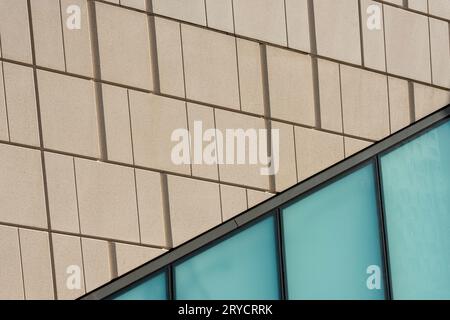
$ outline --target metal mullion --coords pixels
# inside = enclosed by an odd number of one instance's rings
[[[380,155],[376,155],[374,158],[375,166],[376,192],[377,190],[377,201],[379,224],[379,229],[381,243],[380,243],[382,251],[383,267],[384,282],[385,292],[385,296],[387,300],[393,300],[392,291],[391,274],[390,270],[389,253],[389,249],[388,244],[386,223],[384,201],[382,185],[382,181],[380,159]]]
[[[275,212],[276,224],[277,239],[278,251],[278,267],[279,271],[280,291],[280,300],[288,300],[287,283],[287,277],[285,266],[284,244],[283,237],[283,229],[281,213],[281,209],[282,208],[278,207]]]
[[[168,300],[175,300],[175,286],[173,266],[171,263],[168,267],[166,272],[167,276],[167,280],[168,296],[167,294]]]

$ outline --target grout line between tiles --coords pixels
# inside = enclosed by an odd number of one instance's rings
[[[313,0],[308,0],[307,5],[308,15],[309,27],[310,47],[311,55],[317,54],[317,40],[316,36],[315,19],[314,5]]]
[[[180,33],[180,43],[181,49],[182,67],[183,77],[184,93],[185,97],[187,96],[186,85],[185,74],[184,53],[183,43],[182,28],[180,23],[179,27]],[[189,151],[189,157],[191,160],[189,166],[190,170],[190,174],[192,177],[193,172],[192,157],[193,155],[191,151],[192,146],[191,145],[191,139],[189,139],[189,143],[188,147]],[[189,120],[188,103],[187,99],[185,100],[184,101],[185,109],[186,123],[186,127],[189,131]]]
[[[388,67],[387,56],[388,56],[387,51],[386,32],[385,13],[384,6],[383,4],[381,9],[382,11],[383,32],[384,57],[385,69],[387,71]],[[392,133],[392,127],[391,110],[390,95],[389,78],[390,78],[389,74],[386,75],[387,87],[387,91],[388,107],[389,127],[390,133]]]
[[[216,115],[216,111],[217,110],[213,109],[213,118],[214,126],[215,134],[214,132],[215,146],[216,150],[218,150],[217,137],[217,126]],[[216,165],[217,169],[217,173],[218,181],[220,181],[221,180],[220,169],[218,161],[219,157],[216,151],[216,155],[217,163]]]
[[[84,259],[84,255],[82,239],[83,238],[79,237],[80,246],[81,260],[82,265],[83,275],[84,291],[87,292],[86,277],[86,273]]]
[[[415,105],[415,92],[414,85],[413,83],[409,81],[408,84],[408,89],[409,105],[409,109],[410,123],[411,123],[415,122],[416,118],[415,111],[416,106]]]
[[[286,42],[286,46],[289,47],[289,38],[288,23],[287,8],[286,4],[286,0],[283,1],[284,12],[285,26]]]
[[[64,65],[64,69],[66,72],[68,71],[67,66],[66,50],[65,46],[65,42],[64,29],[65,31],[63,20],[62,5],[61,0],[59,0],[59,11],[60,15],[61,33],[62,43],[63,51]]]
[[[147,15],[147,25],[149,34],[150,54],[152,72],[153,86],[153,91],[160,94],[160,82],[159,67],[159,63],[157,45],[156,24],[155,20],[155,16],[151,15]],[[146,7],[148,12],[152,12],[153,10],[152,4],[152,0],[146,0]]]
[[[99,143],[100,155],[101,160],[108,160],[108,155],[106,129],[104,109],[102,87],[102,83],[98,81],[94,81],[94,87],[96,103],[97,125]],[[94,72],[94,79],[101,79],[100,54],[99,50],[98,35],[96,12],[95,1],[88,1],[88,9],[89,29],[91,42],[92,54],[92,60]]]
[[[117,253],[116,246],[115,242],[111,241],[109,241],[108,244],[108,255],[109,259],[110,273],[111,279],[118,277],[118,270]]]
[[[390,90],[390,84],[389,77],[386,77],[386,83],[387,95],[388,111],[389,127],[389,131],[391,135],[392,133],[392,126],[391,111],[391,107]]]
[[[50,216],[47,181],[46,166],[44,154],[44,148],[43,135],[41,114],[40,107],[40,100],[37,75],[35,46],[34,37],[33,20],[31,6],[31,0],[27,0],[28,17],[29,21],[29,27],[31,46],[33,77],[35,93],[37,118],[38,124],[38,129],[39,133],[41,165],[45,204],[47,224],[47,229],[50,230],[52,229]],[[53,288],[55,295],[55,299],[58,299],[58,294],[56,280],[56,275],[55,260],[53,246],[53,240],[50,236],[49,247],[51,259],[52,279]]]
[[[219,202],[221,218],[221,221],[223,224],[224,220],[223,210],[222,199],[223,201],[222,196],[222,192],[221,188],[222,189],[220,185],[218,186],[219,194]]]
[[[11,141],[10,128],[9,121],[8,108],[8,104],[6,94],[6,88],[4,72],[4,62],[2,61],[0,61],[1,74],[3,86],[0,90],[2,90],[4,95],[5,112],[6,116],[7,129],[8,137],[8,141]],[[1,48],[1,36],[0,39],[0,53],[2,49]],[[0,54],[1,57],[3,55],[1,54]]]
[[[164,224],[165,230],[166,245],[170,248],[174,247],[173,246],[173,239],[171,222],[170,211],[170,207],[169,192],[167,175],[165,174],[160,174],[161,187],[163,206]]]
[[[26,299],[26,294],[25,281],[23,264],[22,249],[20,235],[20,230],[21,229],[17,228],[17,234],[19,249],[20,264],[21,270],[22,279],[23,297],[25,301]]]
[[[185,74],[184,52],[183,43],[183,39],[182,26],[180,22],[179,26],[180,38],[180,45],[182,64],[182,71],[183,81],[184,97],[184,101],[188,101],[187,100],[186,79]],[[183,100],[182,98],[181,100]]]
[[[428,40],[430,59],[429,58],[430,68],[430,82],[433,83],[434,83],[433,64],[432,48],[431,31],[431,21],[429,16],[427,19],[428,31],[428,35],[429,39]],[[429,6],[427,1],[427,8]]]
[[[241,92],[240,73],[239,63],[238,44],[238,38],[234,38],[235,47],[236,61],[237,82],[238,95],[239,99],[239,106],[241,112],[243,110]]]
[[[358,14],[359,20],[358,18],[359,24],[360,42],[360,47],[361,61],[361,65],[364,67],[366,67],[365,60],[364,49],[364,45],[363,26],[363,22],[362,24],[363,18],[362,13],[361,0],[358,0]]]
[[[321,109],[320,91],[319,78],[318,64],[318,60],[316,57],[312,57],[314,58],[311,58],[311,63],[313,86],[314,105],[315,121],[315,128],[320,129],[322,128]]]
[[[235,25],[235,19],[234,4],[234,0],[229,0],[231,1],[232,17],[233,28],[233,32],[234,34],[236,30]]]
[[[13,227],[49,233],[67,236],[87,238],[86,239],[114,242],[122,244],[151,248],[153,249],[168,250],[170,249],[170,247],[153,245],[143,244],[136,242],[123,240],[104,237],[99,236],[95,236],[84,234],[73,232],[57,230],[50,230],[46,228],[42,227],[38,227],[13,223],[4,222],[0,222],[0,225],[5,226]]]
[[[136,168],[133,168],[134,181],[135,193],[135,197],[137,213],[138,232],[139,236],[139,242],[142,243],[141,227],[140,220],[140,211],[138,197],[137,179],[136,174]]]
[[[132,126],[131,106],[129,90],[128,89],[126,90],[127,94],[128,113],[129,122],[129,126],[131,143],[131,149],[132,155],[133,167],[135,164],[134,145],[133,133]]]
[[[207,0],[202,1],[204,2],[204,6],[205,18],[205,24],[208,28],[208,21],[207,6]]]
[[[271,131],[272,127],[271,112],[270,97],[269,72],[268,67],[267,48],[265,44],[260,44],[259,48],[260,50],[261,71],[262,79],[263,98],[265,121],[265,127],[267,131],[267,147],[266,151],[272,155],[272,133]],[[276,193],[276,174],[271,174],[273,175],[268,175],[269,189],[270,192]]]
[[[77,179],[76,170],[75,157],[72,157],[73,171],[74,176],[75,192],[77,208],[78,220],[78,230],[81,235],[81,222],[79,206],[79,201],[78,190]]]
[[[296,182],[300,182],[299,181],[298,164],[297,153],[296,136],[295,131],[295,126],[292,126],[293,134],[294,149],[295,161],[295,166],[296,178]]]
[[[246,206],[248,210],[249,206],[249,201],[248,198],[249,200],[248,195],[248,189],[245,189],[246,197]]]
[[[341,114],[341,118],[342,132],[344,133],[345,131],[344,122],[345,124],[344,117],[343,98],[342,89],[342,78],[341,65],[338,66],[339,74],[339,86],[340,98]],[[343,144],[344,156],[346,156],[345,137],[345,135],[343,135]]]
[[[131,144],[131,149],[133,165],[134,166],[135,162],[134,149],[134,144],[132,128],[131,112],[130,101],[129,90],[126,90],[127,96],[127,101],[129,125]],[[137,168],[133,167],[134,179],[135,190],[136,202],[137,214],[137,218],[139,234],[139,240],[141,244],[142,242],[141,228],[140,219],[140,213],[138,197],[138,191],[137,182],[136,169]]]

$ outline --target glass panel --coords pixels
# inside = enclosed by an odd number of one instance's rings
[[[139,282],[128,289],[120,292],[116,294],[111,298],[114,300],[167,300],[168,296],[167,291],[167,277],[166,272],[161,272],[161,273]]]
[[[393,295],[394,299],[450,299],[450,121],[449,121],[385,155],[381,158],[382,178],[390,261]]]
[[[384,285],[377,203],[374,174],[374,167],[372,164],[364,167],[289,206],[282,211],[288,294],[289,299],[384,299]]]
[[[279,299],[279,282],[278,263],[277,242],[275,230],[275,218],[271,216],[250,227],[228,238],[208,249],[192,257],[178,265],[174,267],[175,274],[176,298],[181,300],[188,299],[244,299],[248,300],[259,299]]]

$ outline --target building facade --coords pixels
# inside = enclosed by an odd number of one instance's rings
[[[341,162],[191,241],[85,296],[84,299],[197,300],[263,300],[356,299],[371,300],[394,299],[450,299],[450,239],[448,232],[450,225],[450,143],[450,106]]]
[[[230,219],[242,212],[445,106],[450,102],[450,47],[449,40],[450,0],[373,1],[359,0],[0,0],[0,299],[74,299]],[[270,175],[260,173],[270,165],[264,161],[197,162],[198,145],[202,156],[214,140],[216,160],[227,141],[219,145],[218,133],[240,129],[250,136],[256,132],[266,134],[265,150],[278,150],[279,168]],[[173,158],[179,130],[191,135],[180,161]],[[248,161],[254,151],[250,144],[243,144]],[[213,129],[214,139],[203,140],[208,129]],[[440,151],[430,151],[430,158]]]

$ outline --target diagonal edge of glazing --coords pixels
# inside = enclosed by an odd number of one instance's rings
[[[280,208],[284,207],[286,204],[321,188],[337,178],[371,161],[378,168],[380,155],[394,149],[428,130],[444,120],[450,117],[450,104],[428,116],[389,136],[375,144],[303,181],[283,192],[254,207],[187,242],[129,272],[123,276],[119,277],[83,296],[79,299],[92,300],[103,299],[112,297],[120,291],[130,287],[153,275],[158,276],[165,269],[167,280],[167,299],[174,299],[173,265],[191,256],[204,250],[220,240],[252,225],[263,217],[275,216],[276,224],[280,225]],[[280,261],[280,283],[281,299],[287,298],[286,277],[283,262]],[[392,298],[392,290],[389,275],[387,271],[385,285],[385,298]]]

